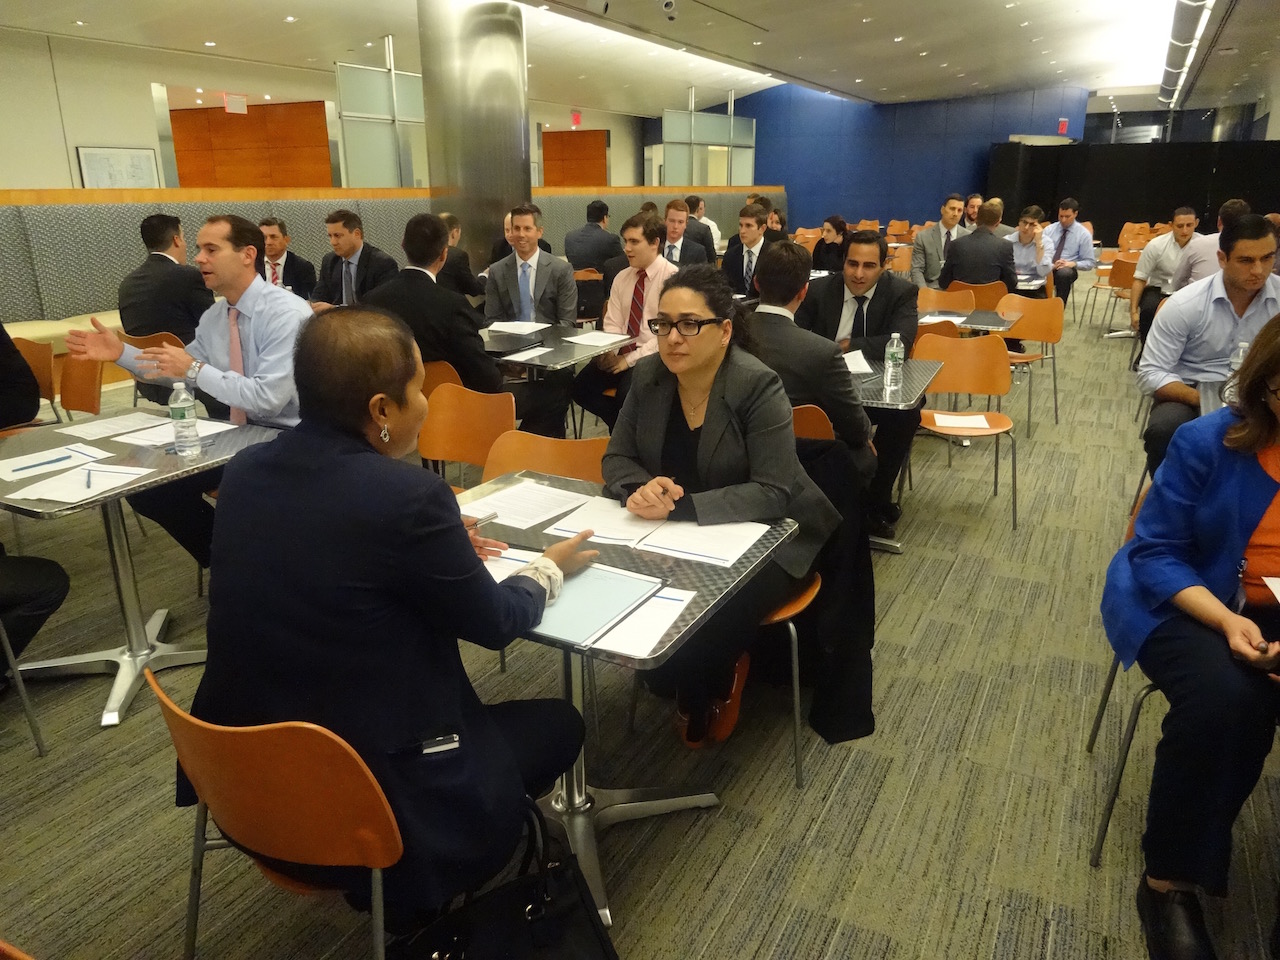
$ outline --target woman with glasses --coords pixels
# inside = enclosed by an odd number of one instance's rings
[[[689,746],[726,738],[734,728],[749,663],[748,651],[761,618],[785,599],[814,563],[824,542],[841,520],[837,511],[804,472],[796,456],[791,407],[777,375],[745,349],[732,293],[722,273],[711,265],[685,267],[664,284],[657,316],[648,322],[659,343],[658,354],[639,361],[602,465],[607,491],[640,518],[696,521],[702,524],[792,517],[800,526],[798,534],[774,553],[771,561],[664,664],[646,673],[646,682],[655,693],[676,696],[680,731]]]
[[[1196,892],[1226,896],[1233,823],[1259,777],[1274,738],[1280,702],[1280,605],[1264,579],[1280,575],[1280,316],[1276,316],[1260,331],[1240,369],[1232,377],[1238,398],[1228,406],[1179,427],[1135,521],[1134,535],[1110,563],[1101,610],[1108,637],[1125,667],[1136,661],[1170,703],[1153,769],[1143,846],[1146,870],[1137,892],[1137,907],[1152,958],[1215,957]],[[1272,931],[1272,956],[1280,956],[1280,926]]]

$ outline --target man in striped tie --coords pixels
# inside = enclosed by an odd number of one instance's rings
[[[666,237],[666,225],[653,215],[637,214],[624,223],[621,232],[624,250],[629,266],[620,272],[613,283],[603,319],[603,330],[636,338],[635,342],[615,352],[599,356],[576,377],[572,390],[573,400],[605,422],[612,431],[630,385],[632,368],[640,358],[657,351],[657,342],[646,322],[656,315],[663,283],[678,271],[678,267],[660,254],[660,244]],[[616,391],[613,396],[606,395],[607,390]]]

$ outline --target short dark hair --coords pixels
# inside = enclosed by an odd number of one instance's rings
[[[1224,222],[1219,237],[1219,250],[1229,257],[1237,243],[1241,241],[1257,240],[1276,236],[1275,229],[1264,216],[1248,213]]]
[[[696,211],[703,203],[703,198],[697,195],[690,195],[685,198],[685,202],[689,209],[690,214],[694,215]]]
[[[258,227],[276,227],[284,237],[288,237],[289,233],[285,222],[282,218],[272,217],[267,217],[258,221]]]
[[[942,206],[946,206],[949,202],[954,201],[961,203],[962,207],[966,203],[965,198],[961,195],[957,193],[949,193],[944,199]]]
[[[669,201],[666,205],[664,213],[668,213],[673,209],[679,212],[691,213],[685,200],[677,198]]]
[[[642,203],[639,213],[651,213],[656,214],[658,210],[657,204],[651,201],[646,201]]]
[[[540,226],[541,218],[541,210],[533,203],[525,202],[514,207],[509,211],[513,221],[518,216],[529,216],[533,218],[535,227]]]
[[[1034,219],[1038,223],[1044,219],[1044,212],[1042,208],[1037,205],[1033,204],[1024,208],[1019,215],[1019,220],[1030,218]]]
[[[140,230],[142,240],[146,249],[150,252],[160,252],[168,249],[181,231],[181,220],[176,216],[164,214],[154,214],[148,216],[141,221]]]
[[[755,204],[764,208],[766,214],[775,208],[770,198],[764,195],[758,195],[755,201]]]
[[[1059,202],[1058,206],[1058,210],[1070,210],[1074,212],[1078,212],[1080,208],[1079,202],[1074,198],[1070,197],[1066,197]]]
[[[881,266],[888,260],[888,243],[884,236],[877,231],[871,230],[861,230],[853,232],[848,238],[846,248],[856,245],[876,245],[879,250]]]
[[[835,215],[824,218],[823,223],[829,223],[839,236],[843,239],[847,233],[848,229],[848,225],[844,219],[838,215]]]
[[[967,196],[965,202],[967,207],[968,202],[976,198],[980,201],[983,201],[984,199],[983,195],[979,193],[972,193]]]
[[[609,207],[604,201],[598,199],[591,201],[587,206],[586,215],[588,223],[601,223],[609,214]]]
[[[758,204],[749,204],[740,209],[738,219],[746,218],[750,218],[755,220],[759,226],[764,226],[767,220],[768,211],[762,206]]]
[[[326,225],[341,224],[346,230],[351,231],[359,230],[363,233],[363,225],[361,217],[355,212],[341,207],[327,215],[325,219]]]
[[[655,215],[647,213],[638,213],[626,219],[620,230],[620,235],[630,229],[640,229],[647,244],[652,245],[666,238],[666,229],[665,222],[658,219]]]
[[[716,317],[735,321],[730,345],[737,345],[750,352],[754,352],[753,345],[746,326],[742,321],[744,315],[723,272],[712,264],[697,264],[681,268],[678,272],[667,279],[662,288],[663,293],[675,288],[686,288],[702,296]]]
[[[212,215],[205,220],[206,225],[217,223],[227,223],[229,230],[228,239],[233,249],[239,251],[250,245],[255,249],[255,268],[260,274],[264,268],[265,248],[265,241],[260,227],[248,219],[232,214]]]
[[[385,311],[365,306],[338,306],[310,318],[303,326],[294,348],[294,377],[302,420],[324,425],[361,438],[369,421],[369,401],[381,392],[400,405],[405,402],[408,387],[416,371],[413,334],[404,322]]]
[[[450,233],[456,230],[460,230],[462,226],[460,219],[455,215],[449,212],[442,212],[439,215],[446,225]]]
[[[812,257],[806,248],[789,240],[781,240],[765,246],[760,255],[755,270],[754,278],[762,303],[777,306],[786,305],[796,298],[808,283],[812,266]]]
[[[410,264],[414,266],[425,267],[437,261],[448,244],[449,227],[443,218],[434,214],[425,213],[412,216],[406,224],[403,236],[402,247]]]
[[[775,208],[772,212],[779,221],[780,229],[785,230],[787,223],[786,213],[781,208]]]
[[[993,227],[1000,223],[1003,210],[1003,205],[992,201],[986,201],[980,205],[975,222],[980,226],[989,227]]]
[[[1224,229],[1233,219],[1252,213],[1251,207],[1247,201],[1238,198],[1225,201],[1218,210],[1218,218],[1221,222]]]
[[[1173,218],[1175,219],[1181,216],[1187,216],[1198,217],[1196,210],[1189,206],[1180,206],[1173,211]]]

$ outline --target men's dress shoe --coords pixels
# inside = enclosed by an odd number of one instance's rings
[[[1140,882],[1136,897],[1138,911],[1151,960],[1218,960],[1208,933],[1199,901],[1195,892],[1177,890],[1161,893],[1150,888],[1144,875]]]
[[[887,540],[893,540],[896,536],[896,524],[876,515],[867,516],[866,525],[867,533],[871,536]]]

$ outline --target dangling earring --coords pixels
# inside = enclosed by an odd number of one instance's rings
[[[383,443],[388,443],[390,440],[390,433],[387,425],[384,421],[379,436]]]

